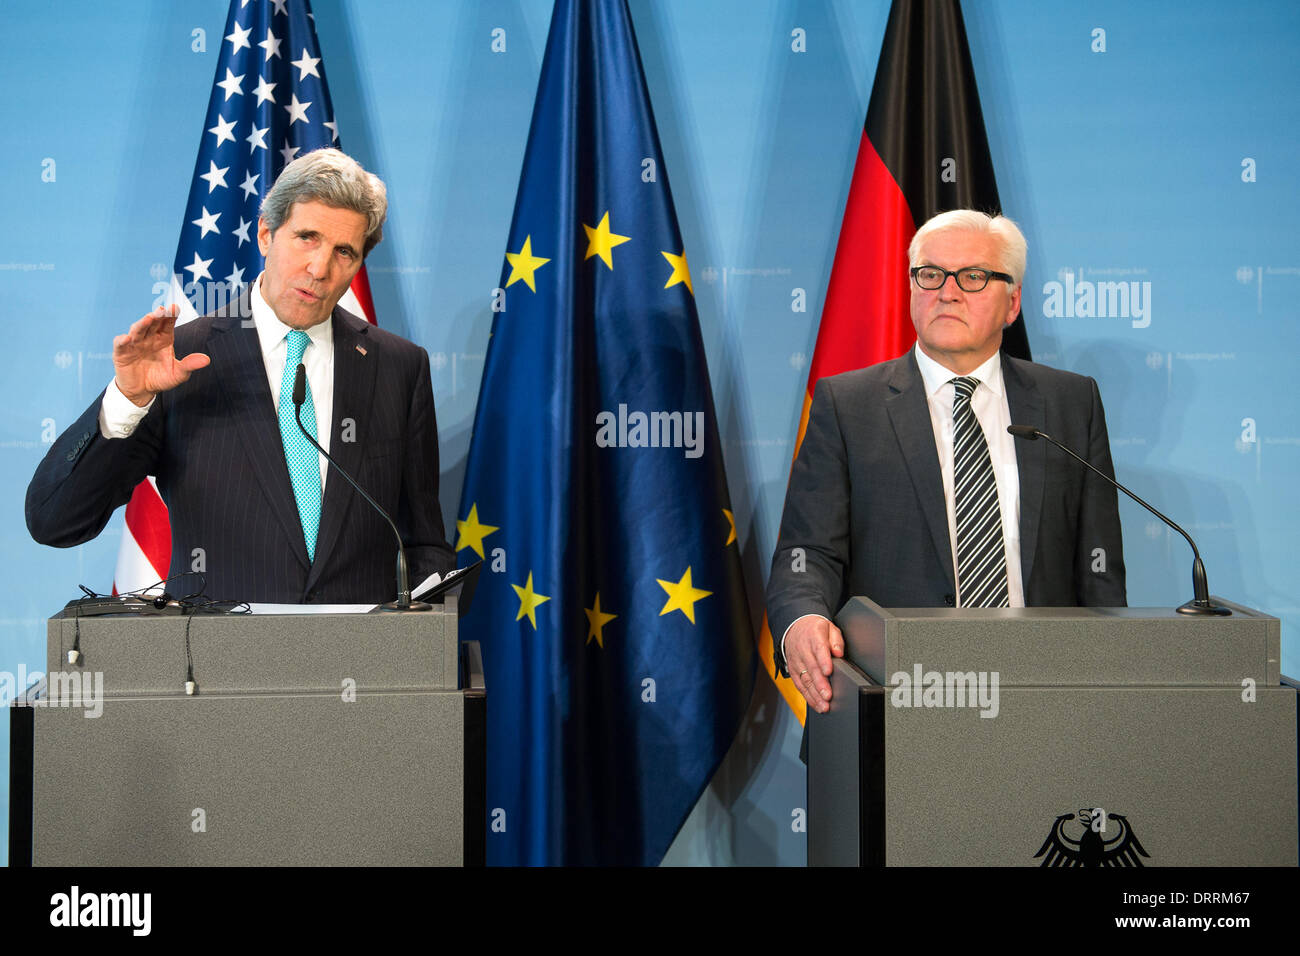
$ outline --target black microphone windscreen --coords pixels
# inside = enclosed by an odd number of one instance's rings
[[[1039,436],[1038,430],[1031,426],[1011,424],[1007,429],[1008,433],[1016,437],[1023,438],[1030,440],[1037,440]]]
[[[295,407],[302,405],[305,400],[306,394],[306,374],[305,365],[300,363],[297,368],[292,397]]]

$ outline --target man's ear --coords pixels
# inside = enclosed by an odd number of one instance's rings
[[[1012,292],[1010,300],[1010,308],[1006,323],[1007,327],[1013,324],[1021,310],[1021,296],[1022,288],[1018,285]]]
[[[264,217],[259,217],[257,233],[259,249],[264,258],[267,254],[271,243],[271,231],[269,225]]]

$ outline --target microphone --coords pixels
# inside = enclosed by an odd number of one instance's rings
[[[1013,424],[1008,427],[1007,432],[1015,437],[1032,441],[1042,438],[1059,448],[1131,498],[1185,538],[1193,550],[1194,560],[1192,575],[1193,579],[1194,599],[1176,608],[1179,613],[1195,615],[1231,616],[1231,610],[1210,600],[1206,572],[1198,550],[1192,538],[1182,528],[1141,498],[1109,476],[1102,472],[1074,451],[1051,436],[1031,426]]]
[[[396,572],[398,592],[397,600],[379,605],[382,609],[398,611],[428,611],[433,608],[429,603],[411,600],[407,560],[399,531],[389,515],[321,446],[304,427],[301,421],[301,410],[306,397],[306,374],[305,365],[300,363],[297,367],[292,396],[295,409],[295,420],[303,434],[335,470],[346,479],[359,494],[380,514],[393,530],[398,545]]]

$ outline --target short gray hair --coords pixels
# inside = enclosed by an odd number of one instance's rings
[[[382,180],[365,170],[358,162],[337,149],[323,148],[308,153],[294,160],[285,167],[262,202],[260,213],[274,234],[290,217],[293,204],[302,201],[318,201],[329,206],[358,212],[366,217],[368,224],[362,252],[364,257],[381,241],[387,210],[386,188]]]
[[[981,233],[994,236],[1001,246],[1003,260],[999,265],[1014,277],[1014,287],[1021,287],[1025,273],[1027,257],[1027,242],[1017,223],[1001,215],[989,216],[976,210],[960,209],[941,213],[931,218],[917,230],[909,246],[908,252],[909,264],[914,267],[918,265],[921,245],[927,236],[944,231],[964,231]]]

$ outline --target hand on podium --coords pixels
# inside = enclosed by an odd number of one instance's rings
[[[829,708],[831,689],[828,679],[833,669],[832,656],[842,658],[844,654],[844,641],[841,631],[834,623],[818,615],[808,615],[795,621],[785,636],[784,644],[787,666],[792,679],[810,706],[818,713],[825,713]]]

